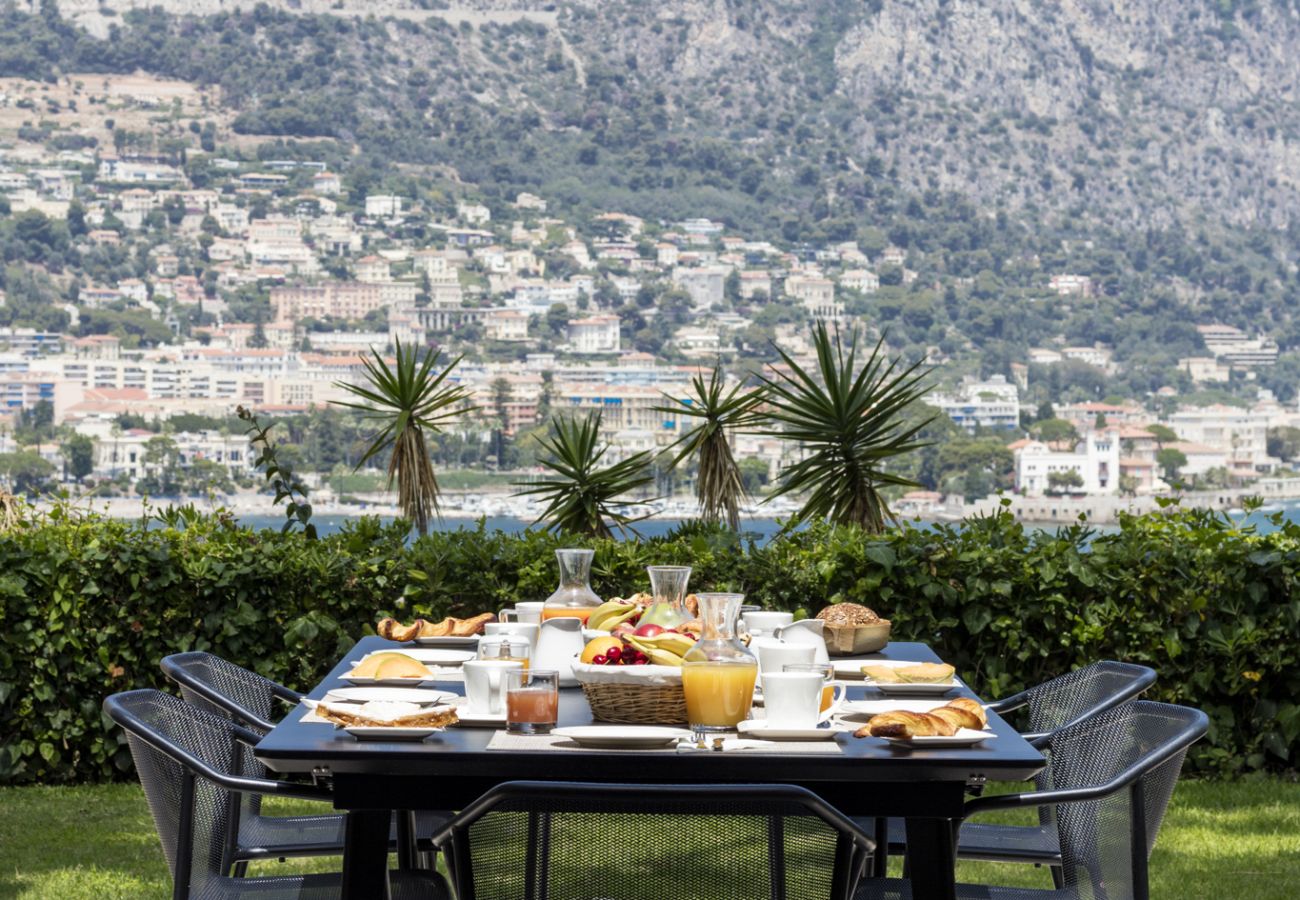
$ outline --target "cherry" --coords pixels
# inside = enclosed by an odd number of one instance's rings
[[[592,660],[593,664],[598,665],[605,665],[607,661],[607,657],[604,655],[596,655]]]
[[[605,654],[606,658],[614,660],[618,660],[623,655],[623,651],[618,647],[611,647]]]

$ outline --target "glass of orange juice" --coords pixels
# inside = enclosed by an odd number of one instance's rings
[[[820,712],[824,714],[831,710],[842,700],[846,691],[846,687],[843,683],[834,681],[834,670],[832,665],[828,663],[790,663],[784,665],[782,671],[787,672],[816,672],[822,675],[825,682],[822,691],[820,705]]]
[[[702,593],[697,595],[702,629],[701,637],[683,658],[682,675],[688,723],[697,740],[722,732],[734,731],[739,723],[749,717],[758,670],[757,658],[736,638],[736,622],[744,595],[732,593]]]
[[[558,674],[556,670],[527,669],[517,668],[506,671],[506,710],[507,732],[513,734],[548,734],[556,726],[558,717]]]

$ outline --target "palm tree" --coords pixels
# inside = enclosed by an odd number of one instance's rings
[[[698,455],[697,495],[703,520],[712,523],[724,521],[731,530],[739,530],[739,511],[745,495],[741,474],[726,433],[748,427],[759,421],[754,409],[763,399],[763,389],[743,390],[739,383],[726,392],[721,365],[716,365],[707,383],[699,372],[693,379],[690,395],[681,399],[664,394],[677,405],[656,407],[656,411],[695,420],[698,424],[680,436],[673,446],[680,448],[670,465],[675,466],[690,455]]]
[[[884,466],[891,458],[928,445],[914,438],[933,417],[909,424],[904,416],[910,406],[928,391],[919,384],[928,373],[920,361],[900,370],[899,360],[887,360],[882,354],[883,337],[859,370],[857,362],[857,330],[851,332],[845,349],[837,327],[833,338],[823,323],[818,323],[813,335],[817,361],[816,375],[806,372],[783,350],[776,348],[787,370],[774,369],[772,375],[759,375],[767,390],[767,404],[761,415],[772,427],[764,433],[803,445],[807,455],[781,472],[778,486],[769,499],[792,493],[808,495],[789,527],[817,517],[843,524],[856,524],[871,532],[881,532],[893,515],[879,489],[887,485],[922,487],[918,482],[888,472]]]
[[[538,461],[558,476],[535,484],[519,483],[522,488],[515,496],[536,495],[547,500],[548,505],[534,524],[547,520],[549,529],[565,535],[585,535],[608,538],[614,536],[609,521],[622,532],[627,532],[635,520],[623,513],[630,501],[617,499],[654,481],[651,469],[652,453],[643,450],[604,468],[598,465],[609,448],[598,443],[601,413],[581,418],[558,417],[552,420],[550,434],[536,439],[549,458],[543,457]]]
[[[397,481],[399,505],[404,516],[413,522],[420,535],[426,534],[430,517],[439,515],[438,502],[440,490],[429,456],[425,435],[439,432],[447,421],[461,413],[473,411],[473,407],[461,408],[470,395],[464,387],[447,383],[447,379],[460,361],[459,357],[435,372],[441,353],[434,353],[421,360],[416,348],[404,349],[398,340],[395,346],[395,363],[391,368],[377,351],[372,351],[373,358],[363,358],[368,385],[356,385],[340,382],[335,384],[365,402],[334,401],[339,405],[361,411],[364,418],[375,420],[381,426],[373,436],[371,444],[355,465],[356,470],[379,453],[392,448],[387,471],[389,490]]]

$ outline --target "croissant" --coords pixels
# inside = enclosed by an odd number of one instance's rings
[[[983,706],[971,698],[958,698],[945,705],[923,713],[904,711],[883,713],[872,717],[867,724],[855,732],[855,737],[900,737],[905,738],[931,736],[953,736],[959,728],[982,729],[987,723],[987,717]]]
[[[906,711],[897,711],[876,715],[861,729],[854,734],[858,736],[895,737],[950,736],[956,733],[956,727],[945,719],[931,714]]]
[[[409,626],[404,625],[389,616],[379,621],[376,627],[376,632],[380,637],[394,641],[405,642],[410,641],[421,635],[421,629],[428,624],[424,619],[418,619]]]
[[[419,637],[433,637],[454,636],[465,637],[474,635],[481,632],[485,623],[491,621],[495,621],[496,617],[494,613],[483,613],[468,619],[461,619],[453,617],[448,617],[436,623],[424,622],[419,633]]]

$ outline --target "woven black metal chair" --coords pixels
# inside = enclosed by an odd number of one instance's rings
[[[494,788],[465,810],[434,838],[443,848],[459,900],[541,900],[545,898],[616,898],[620,900],[704,900],[708,898],[787,898],[791,900],[831,900],[850,897],[873,849],[871,841],[846,818],[806,789],[781,785],[644,785],[530,782],[510,782]]]
[[[302,694],[210,653],[194,651],[171,655],[160,661],[163,672],[179,686],[183,698],[195,706],[232,719],[262,736],[271,730],[287,704],[297,704]],[[344,836],[344,816],[332,812],[305,816],[263,816],[260,794],[244,793],[231,823],[231,853],[236,875],[242,875],[249,861],[341,854]],[[414,824],[400,830],[394,826],[390,845],[405,856],[410,848],[407,831],[413,831],[417,853],[433,853],[429,835],[448,821],[450,813],[423,811],[416,814]],[[242,760],[242,774],[258,778],[269,777],[266,770],[246,748]]]
[[[990,709],[1005,717],[1023,710],[1025,728],[1021,735],[1042,750],[1056,732],[1134,699],[1146,691],[1156,680],[1156,672],[1147,666],[1108,660],[1103,660],[1075,670],[990,704]],[[1054,878],[1060,883],[1061,854],[1050,809],[1044,809],[1038,826],[1008,826],[979,823],[963,826],[959,835],[958,856],[965,859],[1052,866]],[[886,831],[879,830],[882,823],[859,822],[861,826],[870,830],[874,827],[877,840],[892,855],[903,854],[906,848],[902,819],[890,819]],[[1051,769],[1050,765],[1034,779],[1036,788],[1042,791],[1051,787]],[[883,876],[887,862],[886,852],[876,857],[874,875]]]
[[[341,877],[338,873],[246,878],[228,876],[233,862],[229,839],[230,823],[237,809],[237,795],[248,792],[316,800],[328,800],[329,792],[317,787],[250,777],[242,773],[243,748],[256,743],[260,736],[231,721],[158,690],[138,690],[109,696],[104,705],[106,715],[125,730],[130,750],[174,881],[174,900],[254,897],[269,900],[324,900],[341,895]],[[401,871],[390,873],[392,898],[449,898],[446,882],[436,872]]]
[[[966,801],[966,817],[993,810],[1052,807],[1061,849],[1062,882],[1054,889],[1027,889],[959,884],[958,897],[1006,900],[1105,898],[1109,900],[1148,899],[1148,861],[1188,748],[1206,732],[1209,719],[1199,710],[1148,701],[1133,701],[1060,730],[1051,739],[1054,786],[1051,790],[978,797]],[[912,895],[908,880],[873,878],[862,881],[857,900],[908,900]]]

